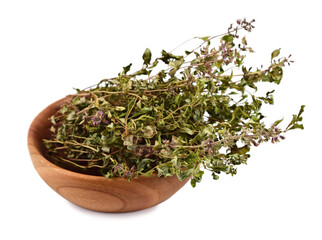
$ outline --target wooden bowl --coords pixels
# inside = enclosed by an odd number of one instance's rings
[[[81,207],[92,210],[102,212],[127,212],[145,209],[158,204],[166,200],[179,190],[189,180],[183,181],[179,181],[176,176],[170,177],[157,177],[156,173],[149,177],[140,176],[130,181],[119,177],[107,179],[103,176],[95,176],[82,174],[67,170],[57,166],[44,157],[46,150],[43,144],[42,139],[50,137],[49,127],[50,129],[50,123],[49,119],[68,98],[64,98],[47,107],[33,120],[28,133],[28,146],[30,155],[34,166],[41,178],[54,190],[63,197],[73,203]]]

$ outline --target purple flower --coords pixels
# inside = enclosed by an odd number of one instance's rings
[[[106,116],[103,111],[100,110],[96,112],[96,116],[95,114],[92,118],[91,117],[92,123],[94,126],[98,126],[101,123],[110,124],[110,122],[106,117]]]
[[[92,124],[95,126],[99,125],[101,122],[101,121],[96,115],[94,116],[93,116],[91,120],[92,120]]]
[[[104,119],[103,118],[103,122],[106,124],[110,124],[110,122],[108,120]]]
[[[100,110],[98,112],[97,110],[97,115],[100,119],[101,118],[104,116],[104,112]]]
[[[81,125],[86,125],[88,122],[88,116],[87,115],[83,115],[82,119],[83,121]]]

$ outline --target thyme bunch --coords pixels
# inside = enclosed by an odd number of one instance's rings
[[[52,138],[44,140],[50,159],[60,166],[79,172],[109,177],[123,177],[132,178],[141,175],[150,176],[154,171],[160,176],[169,176],[176,175],[180,181],[190,177],[192,186],[201,181],[205,170],[211,171],[214,179],[218,179],[221,172],[234,175],[238,164],[245,164],[250,156],[250,148],[269,141],[275,143],[285,139],[285,133],[292,129],[304,129],[301,123],[304,104],[284,130],[279,125],[283,120],[276,120],[269,128],[261,121],[265,116],[260,112],[262,104],[274,104],[273,91],[269,91],[263,96],[257,96],[257,89],[260,82],[279,84],[283,76],[283,68],[291,63],[290,57],[279,57],[280,48],[272,52],[270,66],[262,68],[245,67],[244,60],[247,53],[252,53],[253,49],[248,46],[246,37],[240,37],[240,32],[252,32],[254,20],[250,21],[237,19],[236,25],[230,25],[226,33],[214,36],[195,38],[202,42],[194,49],[178,55],[163,50],[160,57],[153,60],[151,51],[147,48],[143,55],[143,67],[139,70],[129,74],[132,64],[124,67],[117,77],[102,80],[97,84],[71,95],[66,102],[50,119]]]

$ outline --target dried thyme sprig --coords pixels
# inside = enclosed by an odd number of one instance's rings
[[[249,22],[245,20],[238,20],[236,26],[231,25],[226,33],[210,37],[197,38],[202,41],[196,48],[181,55],[175,55],[171,52],[162,51],[161,56],[153,61],[151,51],[147,48],[143,55],[143,67],[138,71],[130,73],[132,63],[126,66],[118,76],[110,79],[105,79],[90,88],[79,90],[51,118],[52,139],[43,140],[50,156],[59,165],[75,171],[81,171],[88,174],[103,175],[108,178],[120,176],[130,178],[140,175],[149,175],[156,171],[159,177],[177,175],[180,181],[191,177],[191,183],[194,187],[201,179],[205,169],[211,171],[215,180],[221,172],[236,174],[235,166],[247,162],[251,146],[255,146],[268,141],[275,143],[285,138],[284,134],[289,130],[298,128],[303,129],[302,120],[303,106],[283,131],[279,126],[281,120],[277,120],[269,128],[261,121],[265,116],[260,112],[262,104],[273,104],[273,89],[264,96],[255,96],[259,82],[267,82],[279,84],[282,78],[284,65],[291,63],[290,56],[278,58],[281,50],[272,51],[270,66],[252,71],[252,67],[246,67],[244,61],[247,52],[252,53],[253,49],[247,45],[246,37],[239,38],[240,31],[250,32],[253,28],[254,19]],[[160,70],[155,70],[162,65]]]

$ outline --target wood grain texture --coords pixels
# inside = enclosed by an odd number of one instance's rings
[[[73,203],[81,207],[95,211],[106,212],[127,212],[140,210],[148,208],[158,204],[164,201],[170,197],[182,187],[188,180],[182,182],[178,180],[176,176],[170,177],[157,177],[156,173],[149,177],[141,176],[130,181],[122,178],[113,178],[107,179],[102,176],[94,176],[73,172],[56,166],[44,157],[46,150],[41,140],[50,136],[49,128],[50,126],[49,117],[58,110],[62,103],[66,101],[66,97],[52,104],[46,108],[33,120],[28,133],[28,146],[30,155],[34,166],[41,178],[54,190],[63,197]]]

